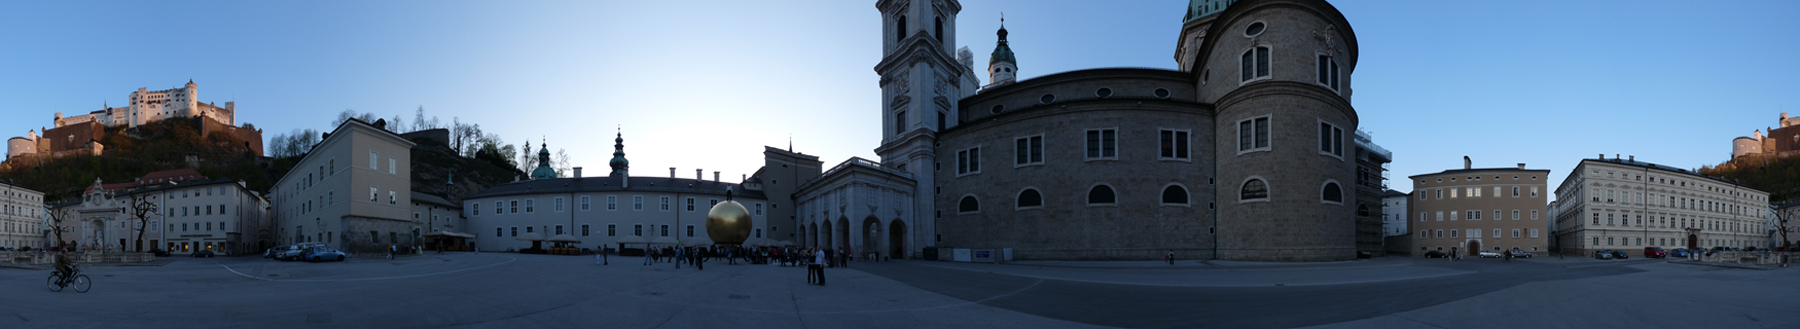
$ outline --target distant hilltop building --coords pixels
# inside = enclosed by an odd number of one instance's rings
[[[1800,151],[1800,117],[1789,117],[1788,113],[1780,113],[1778,128],[1767,128],[1753,132],[1752,136],[1735,138],[1732,143],[1732,159],[1736,159],[1746,156],[1762,156],[1773,157],[1790,156],[1796,151]],[[1766,136],[1763,131],[1767,131]]]
[[[28,132],[25,137],[11,137],[7,143],[7,159],[39,157],[60,157],[75,154],[100,155],[105,147],[98,142],[104,137],[106,128],[125,127],[135,128],[142,125],[172,118],[200,118],[202,137],[217,132],[228,134],[246,143],[243,148],[262,155],[262,132],[249,126],[235,127],[235,102],[225,102],[222,107],[211,103],[198,102],[198,86],[191,80],[183,86],[171,89],[151,91],[142,87],[128,95],[128,104],[123,107],[113,107],[103,104],[102,109],[80,115],[66,117],[60,112],[54,114],[52,128],[42,128]]]

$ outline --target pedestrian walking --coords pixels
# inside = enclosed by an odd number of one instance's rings
[[[652,254],[650,249],[646,248],[644,251],[645,258],[644,259],[643,265],[648,266],[648,265],[652,265],[653,261]]]
[[[815,251],[815,257],[814,264],[810,268],[814,278],[815,278],[818,285],[823,286],[825,285],[824,266],[826,259],[826,252],[822,249]]]
[[[395,245],[391,244],[389,249],[388,251],[387,258],[390,259],[394,259],[396,255],[395,254],[397,251],[397,245]]]
[[[1169,265],[1173,265],[1173,262],[1174,254],[1171,248],[1165,256],[1165,259]]]

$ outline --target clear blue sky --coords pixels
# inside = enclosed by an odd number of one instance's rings
[[[514,144],[547,138],[552,149],[566,149],[589,174],[605,172],[614,127],[623,127],[634,175],[661,176],[673,165],[685,178],[696,168],[722,172],[731,181],[761,165],[761,146],[794,147],[834,165],[853,155],[872,158],[879,140],[878,77],[872,69],[880,57],[880,18],[871,1],[671,1],[87,2],[33,1],[9,4],[0,21],[0,136],[18,136],[49,125],[52,113],[79,114],[120,103],[138,87],[168,89],[195,80],[203,102],[237,101],[240,122],[253,123],[269,136],[302,128],[324,129],[345,108],[409,120],[420,105],[432,116],[478,123]],[[1800,85],[1799,1],[1580,1],[1574,2],[1338,1],[1361,43],[1352,99],[1364,129],[1395,154],[1389,184],[1401,192],[1411,189],[1404,176],[1460,168],[1462,155],[1471,156],[1478,167],[1507,167],[1519,162],[1553,171],[1552,189],[1582,157],[1617,153],[1687,169],[1726,161],[1731,139],[1774,124],[1778,112],[1800,113],[1795,93]],[[1185,1],[968,1],[959,18],[958,45],[973,48],[982,72],[1003,11],[1023,78],[1097,67],[1174,67],[1173,51]]]

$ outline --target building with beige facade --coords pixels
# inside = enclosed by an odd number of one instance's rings
[[[1651,163],[1635,161],[1635,157],[1607,159],[1603,154],[1594,159],[1583,159],[1556,190],[1554,246],[1566,253],[1586,255],[1596,250],[1621,250],[1634,255],[1640,255],[1645,247],[1680,248],[1741,247],[1765,247],[1768,242],[1769,194],[1729,180],[1702,175],[1688,170]]]
[[[318,242],[352,253],[381,253],[390,245],[416,245],[427,223],[412,218],[410,150],[414,143],[383,128],[384,119],[372,125],[357,119],[350,119],[331,132],[308,152],[271,190],[277,223],[273,230],[279,244]]]
[[[129,182],[105,184],[98,178],[84,192],[81,199],[58,206],[56,210],[69,215],[64,224],[63,245],[79,247],[85,250],[142,251],[158,248],[174,253],[187,254],[203,250],[225,255],[240,255],[254,252],[270,244],[268,202],[244,182],[225,177],[210,179],[190,168],[153,172]],[[146,210],[142,219],[136,217],[140,200]],[[54,239],[46,227],[46,239]]]
[[[1541,212],[1546,204],[1548,170],[1526,169],[1523,162],[1512,168],[1472,168],[1466,157],[1464,169],[1412,176],[1414,198],[1408,202],[1409,213],[1415,216],[1410,222],[1417,256],[1433,250],[1474,256],[1480,250],[1518,250],[1535,253],[1547,252],[1548,232],[1542,232],[1546,218]]]
[[[14,183],[10,181],[0,180],[0,226],[0,247],[17,249],[22,247],[41,248],[45,247],[45,233],[47,228],[43,219],[45,215],[45,205],[42,192],[36,191]]]

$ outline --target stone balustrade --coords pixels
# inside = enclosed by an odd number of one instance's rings
[[[69,257],[77,263],[122,263],[145,262],[153,261],[156,257],[150,253],[94,252],[69,253]],[[0,253],[0,260],[12,264],[43,265],[53,264],[55,260],[54,255],[57,253],[34,251],[9,251]]]

